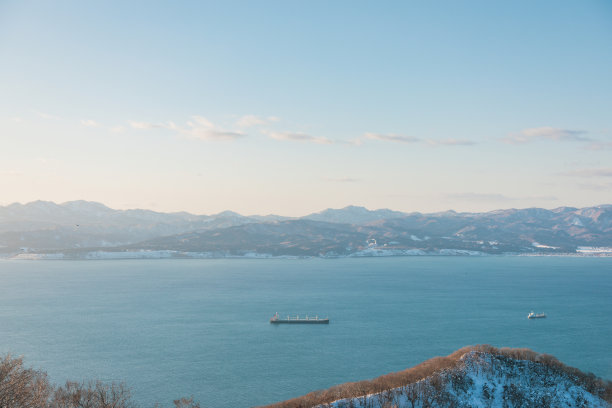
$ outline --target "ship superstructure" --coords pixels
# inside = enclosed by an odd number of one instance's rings
[[[329,318],[320,318],[317,314],[314,317],[307,315],[304,318],[299,315],[292,316],[288,315],[284,318],[280,317],[279,313],[275,313],[275,315],[270,319],[270,323],[275,324],[329,324]]]

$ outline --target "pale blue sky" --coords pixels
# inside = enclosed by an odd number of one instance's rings
[[[0,204],[41,199],[60,202],[77,199],[100,201],[112,207],[212,213],[228,209],[246,214],[265,213],[295,215],[353,204],[368,207],[427,212],[450,209],[480,211],[500,208],[578,206],[612,203],[612,3],[608,1],[419,2],[293,1],[154,2],[0,1]]]

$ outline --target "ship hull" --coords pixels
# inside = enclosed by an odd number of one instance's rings
[[[306,320],[307,319],[286,320],[282,320],[278,319],[280,320],[271,320],[270,323],[273,324],[329,324],[329,319],[322,319],[316,320],[312,319]]]

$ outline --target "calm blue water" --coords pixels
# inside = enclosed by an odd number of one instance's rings
[[[445,355],[465,345],[487,343],[497,346],[528,347],[555,355],[566,363],[607,378],[612,378],[612,258],[494,257],[405,257],[371,259],[241,260],[18,261],[0,261],[0,352],[24,356],[29,364],[46,370],[54,381],[91,378],[126,381],[145,407],[156,401],[169,405],[174,397],[194,395],[205,407],[239,407],[270,403],[343,382],[365,379],[409,367],[436,355]],[[331,325],[285,326],[269,325],[268,320],[274,312],[316,312],[330,317]],[[525,315],[531,310],[547,312],[548,318],[529,322]]]

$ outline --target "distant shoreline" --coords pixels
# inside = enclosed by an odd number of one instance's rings
[[[57,260],[132,260],[187,259],[286,259],[294,260],[305,259],[330,259],[363,258],[415,257],[561,257],[584,258],[612,258],[612,252],[580,253],[519,253],[491,254],[475,251],[447,249],[442,249],[437,251],[407,250],[392,251],[388,250],[374,251],[361,251],[346,255],[322,255],[318,256],[277,255],[258,253],[231,254],[216,252],[189,252],[170,250],[164,250],[150,251],[146,250],[138,251],[93,251],[76,254],[54,253],[31,253],[9,254],[0,255],[0,260],[22,260],[26,261]]]

